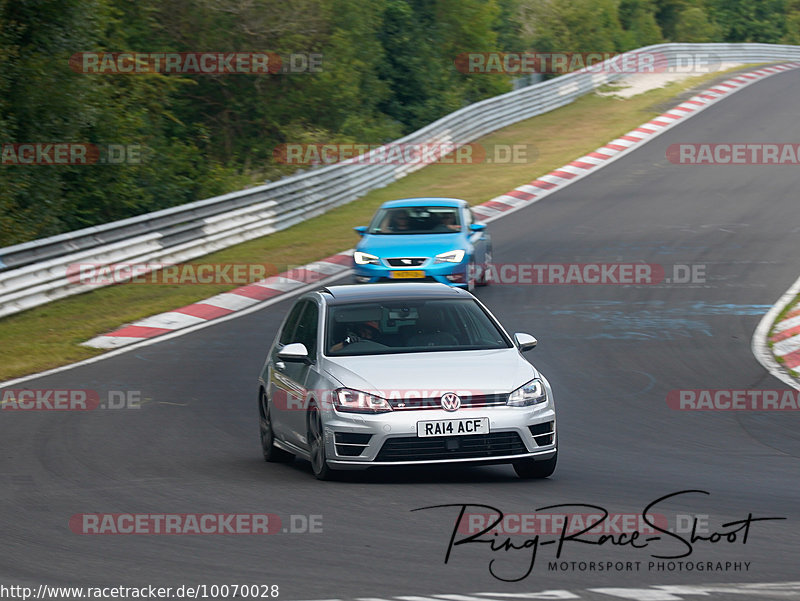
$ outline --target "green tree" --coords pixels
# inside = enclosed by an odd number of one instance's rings
[[[613,52],[626,49],[625,34],[619,19],[618,6],[615,0],[523,0],[519,10],[520,18],[524,21],[523,34],[527,45],[538,51],[549,52]]]
[[[709,11],[711,19],[719,24],[723,42],[750,42],[779,43],[785,31],[785,22],[786,6],[784,0],[709,0]]]
[[[493,28],[497,35],[497,45],[499,50],[506,52],[520,52],[525,50],[523,31],[524,26],[520,16],[522,0],[498,0],[497,5],[499,10]]]
[[[687,8],[691,6],[694,0],[655,0],[655,15],[656,21],[665,39],[671,41],[676,40],[675,33],[677,24],[680,19],[680,13]]]
[[[626,49],[633,49],[663,42],[662,32],[656,20],[656,9],[650,0],[621,0],[619,7],[619,17],[620,23],[626,34]]]
[[[698,6],[687,8],[680,13],[680,17],[675,28],[674,37],[674,41],[690,43],[705,43],[717,41],[720,35],[718,27],[710,21],[704,9]]]
[[[387,0],[379,37],[386,57],[380,68],[380,76],[389,86],[392,94],[381,105],[381,111],[404,125],[405,132],[415,130],[469,103],[510,89],[509,84],[496,75],[482,74],[463,74],[456,71],[455,60],[461,52],[483,52],[496,50],[496,35],[492,29],[497,13],[495,2],[483,2],[479,0],[439,0],[435,2],[424,0]]]
[[[786,8],[785,31],[780,43],[796,45],[800,44],[800,0],[788,0]]]
[[[142,76],[112,76],[77,72],[69,68],[69,57],[78,52],[125,48],[122,14],[107,0],[65,0],[61,2],[39,2],[32,0],[3,1],[0,7],[3,34],[1,56],[6,57],[2,75],[3,101],[0,107],[4,143],[92,143],[102,147],[111,144],[139,150],[142,162],[119,164],[69,165],[5,165],[0,168],[0,246],[114,220],[193,200],[210,192],[226,189],[235,181],[203,158],[192,137],[196,132],[178,125],[166,106],[180,81],[157,74]]]

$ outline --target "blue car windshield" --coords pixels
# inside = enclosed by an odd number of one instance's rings
[[[407,206],[405,207],[382,208],[376,214],[368,228],[368,234],[431,234],[458,233],[463,230],[458,208],[446,206]]]
[[[509,348],[513,345],[480,305],[471,299],[447,300],[432,299],[385,302],[365,302],[330,306],[328,310],[325,342],[326,354],[330,356],[346,356],[462,350],[477,350]]]

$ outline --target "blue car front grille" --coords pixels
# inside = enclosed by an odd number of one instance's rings
[[[412,258],[393,258],[385,259],[389,266],[396,267],[416,267],[420,266],[426,262],[428,258],[422,257],[416,257]]]

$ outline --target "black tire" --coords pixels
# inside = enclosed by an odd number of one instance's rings
[[[312,404],[309,409],[308,424],[308,439],[310,444],[311,466],[315,477],[320,480],[330,480],[335,478],[336,472],[328,464],[324,441],[324,436],[320,412],[316,405]]]
[[[540,479],[547,478],[553,474],[555,470],[557,462],[557,451],[550,459],[542,460],[527,459],[513,463],[513,467],[519,478],[526,479]]]
[[[263,456],[266,462],[276,462],[289,463],[294,459],[294,455],[274,445],[274,434],[272,430],[269,409],[269,404],[263,388],[260,393],[259,403],[260,423],[260,436]]]
[[[482,269],[482,277],[477,280],[476,284],[481,287],[488,286],[492,279],[488,277],[488,273],[490,268],[492,264],[492,251],[490,247],[486,251],[484,258],[484,263]]]

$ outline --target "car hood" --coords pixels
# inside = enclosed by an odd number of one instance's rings
[[[378,256],[402,257],[433,256],[437,254],[457,249],[465,249],[468,245],[463,234],[459,233],[443,233],[441,234],[377,234],[364,236],[358,245],[357,250],[374,254]]]
[[[522,357],[516,348],[487,350],[429,352],[326,358],[324,369],[344,386],[376,394],[396,392],[419,391],[421,396],[436,396],[448,391],[467,391],[473,394],[486,394],[512,391],[538,375],[536,369]]]

